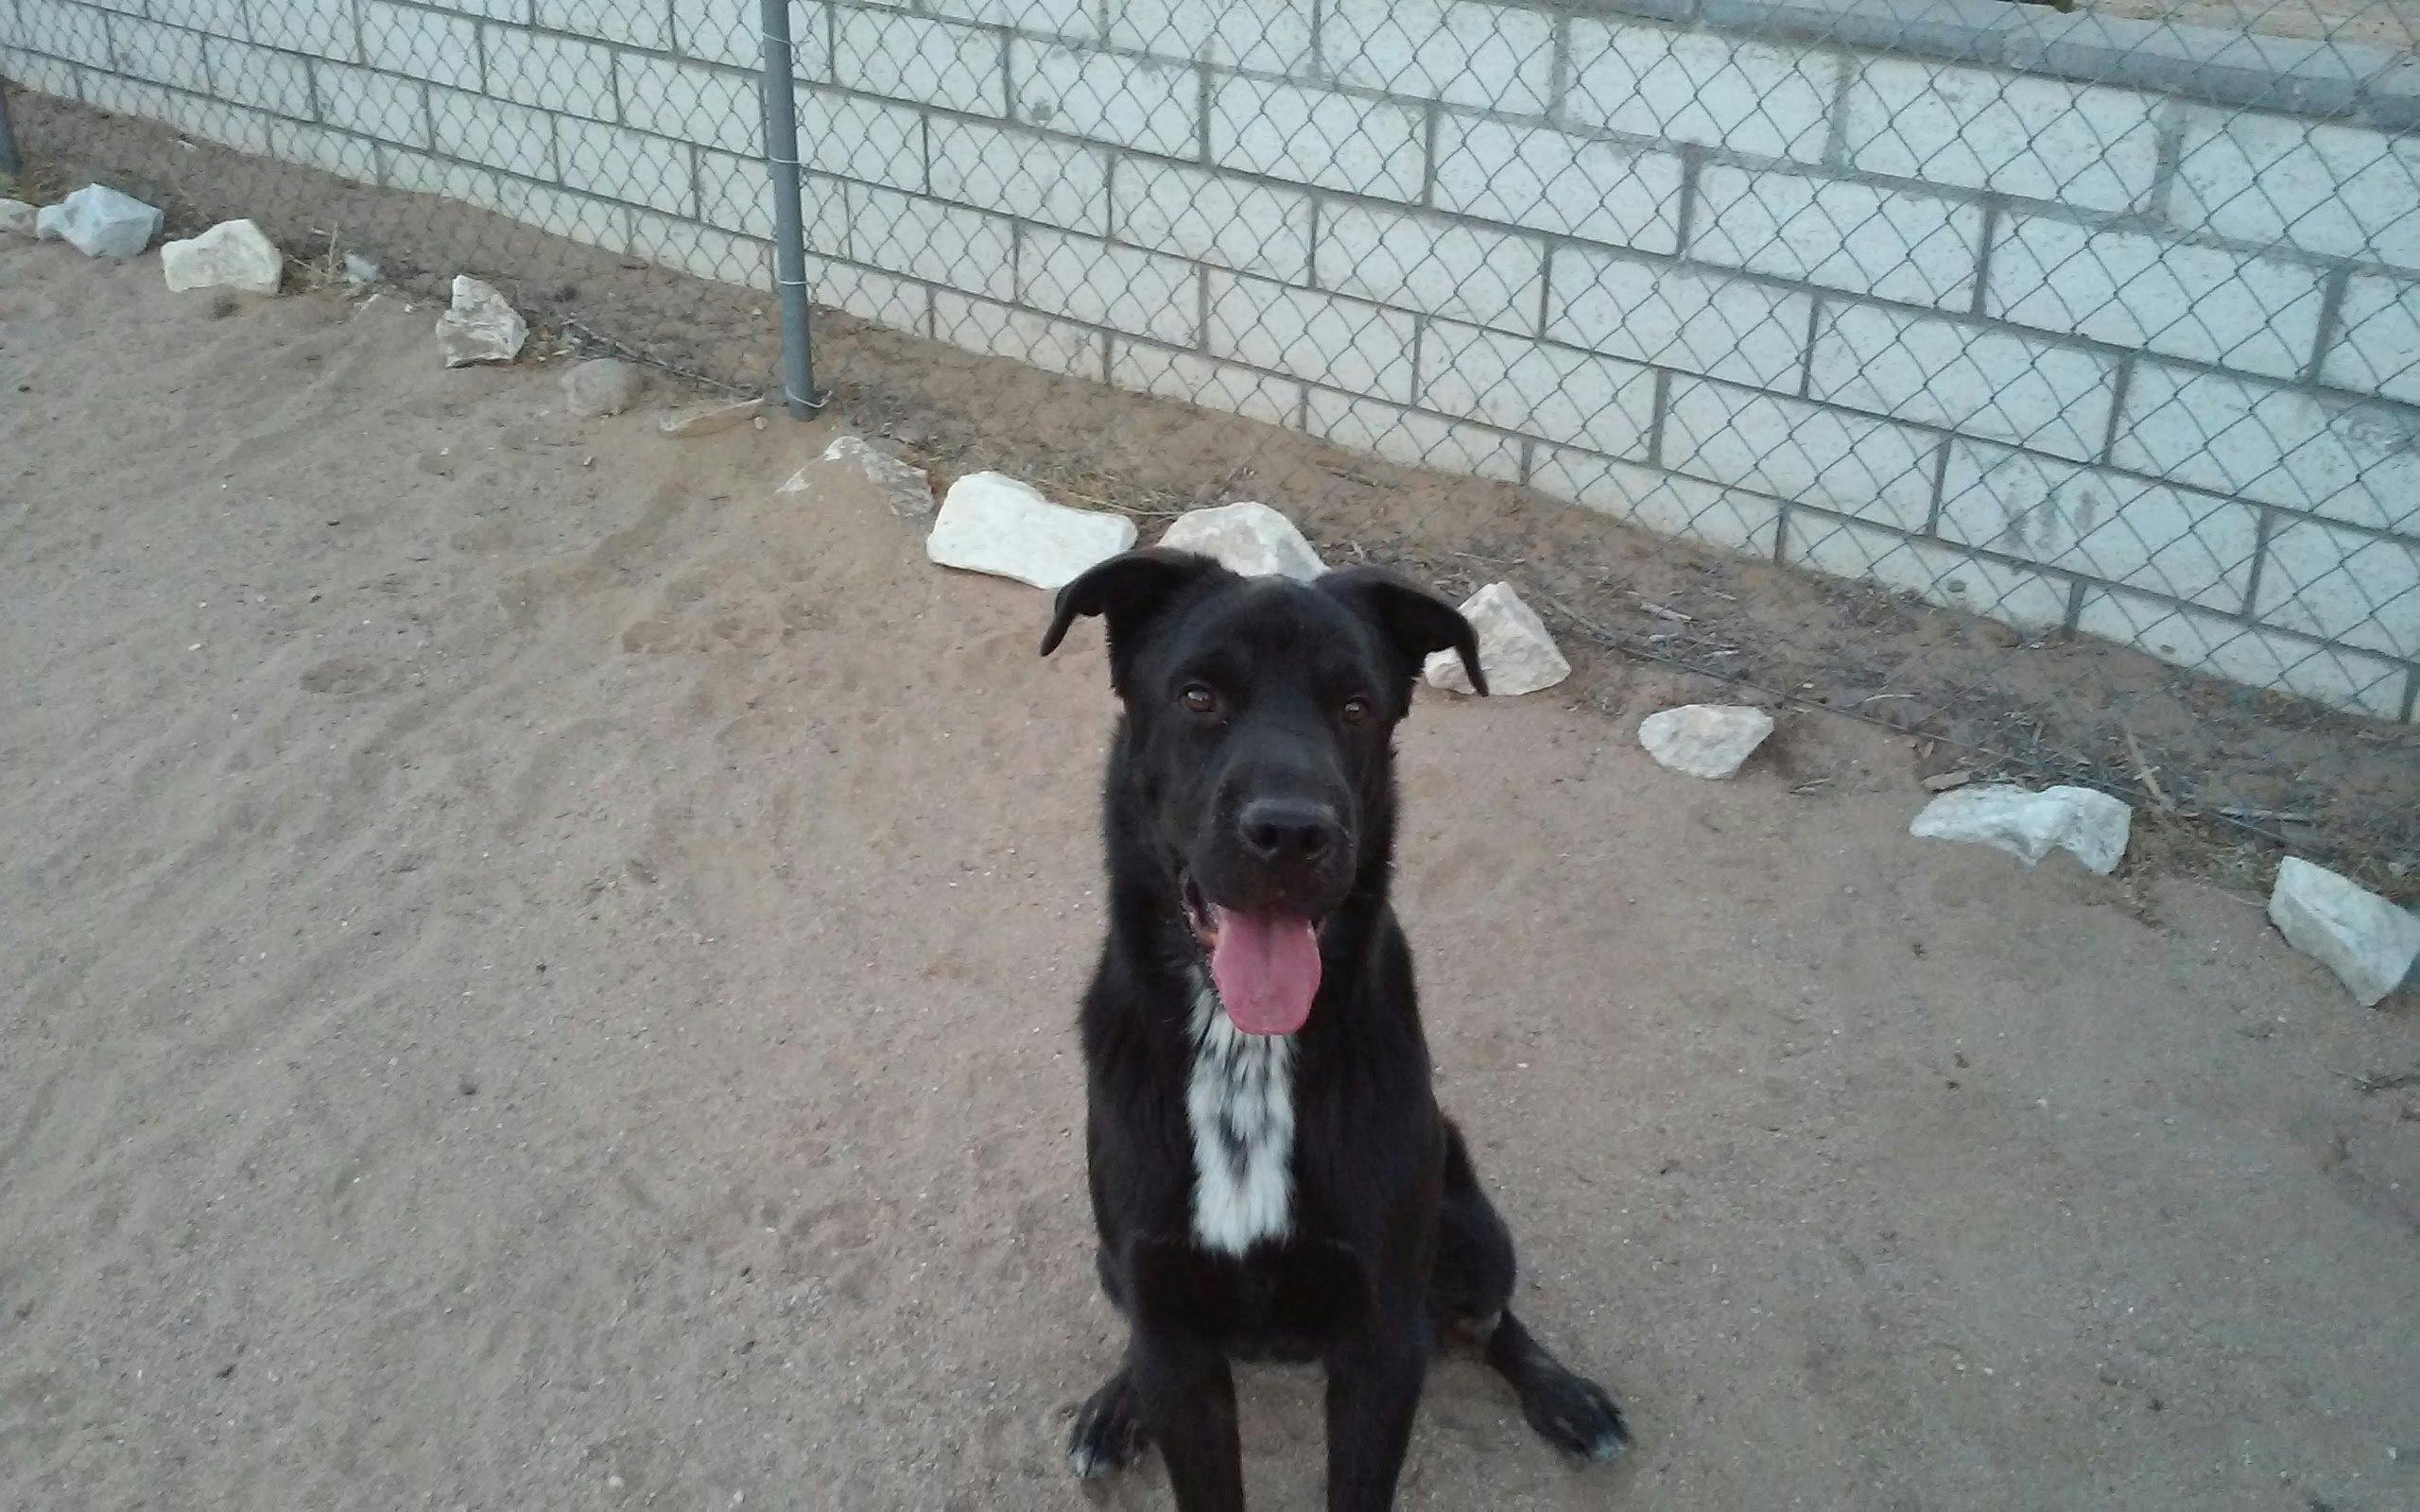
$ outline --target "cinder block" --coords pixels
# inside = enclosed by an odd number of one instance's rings
[[[683,0],[673,8],[679,52],[690,59],[754,71],[762,69],[757,8],[750,4],[696,4]],[[794,76],[809,81],[828,81],[832,78],[829,47],[832,6],[825,0],[790,0],[789,13]]]
[[[526,25],[533,24],[532,0],[425,0],[432,8],[492,19]]]
[[[2308,520],[2281,521],[2270,538],[2255,615],[2266,624],[2412,661],[2420,661],[2420,540],[2372,536]]]
[[[1777,502],[1635,463],[1541,443],[1533,448],[1529,484],[1546,495],[1579,505],[1668,538],[1695,541],[1760,558],[1772,556],[1782,509]]]
[[[1114,46],[1180,60],[1198,60],[1226,67],[1278,74],[1307,74],[1311,61],[1313,0],[1124,0],[1109,7],[1108,42]]]
[[[1117,238],[1238,271],[1257,273],[1296,284],[1309,282],[1313,209],[1309,194],[1187,165],[1131,157],[1118,163],[1112,183]]]
[[[855,97],[821,88],[800,91],[796,102],[802,162],[815,170],[919,193],[926,187],[923,117],[912,107]]]
[[[543,187],[516,185],[499,210],[513,220],[551,234],[586,245],[614,247],[626,245],[630,239],[630,217],[637,213],[624,206],[589,197]],[[674,224],[693,225],[683,220]],[[720,275],[701,273],[709,278]]]
[[[2376,258],[2404,268],[2420,269],[2420,136],[2384,133],[2356,126],[2323,124],[2283,115],[2194,108],[2187,113],[2169,216],[2177,226],[2262,244],[2283,243],[2324,255]]]
[[[1517,114],[1541,114],[1547,110],[1553,82],[1553,32],[1551,17],[1541,11],[1466,0],[1326,0],[1320,27],[1320,55],[1326,71],[1341,84]]]
[[[556,180],[558,162],[555,152],[556,117],[545,112],[461,91],[434,87],[429,90],[433,150],[539,181]],[[579,124],[565,121],[567,130]]]
[[[2323,368],[2323,380],[2341,388],[2420,404],[2420,282],[2359,273],[2349,279],[2340,312],[2338,334],[2327,352]]]
[[[1322,286],[1385,304],[1530,335],[1537,331],[1546,251],[1542,242],[1435,215],[1338,204],[1329,206],[1321,222],[1314,265]]]
[[[1896,59],[1868,60],[1847,93],[1845,129],[1849,161],[1863,170],[2105,211],[2122,211],[2147,205],[2156,175],[2161,98],[2124,90],[2076,84],[2046,77]]]
[[[509,26],[489,26],[483,29],[485,93],[496,97],[601,121],[616,120],[613,54],[606,47]]]
[[[697,277],[770,293],[774,285],[771,244],[738,236],[717,229],[645,211],[629,211],[610,206],[628,218],[630,226],[622,249],[629,255]]]
[[[2048,574],[1982,558],[1950,545],[1905,536],[1878,527],[1802,509],[1790,518],[1783,560],[1842,579],[1874,583],[1906,592],[1927,602],[2022,628],[2042,630],[2063,623],[2071,591],[2065,580]]]
[[[1093,0],[926,0],[923,8],[934,14],[1016,29],[1028,34],[1056,36],[1072,40],[1092,39],[1098,34]]]
[[[100,9],[61,0],[20,0],[18,29],[13,34],[26,48],[69,61],[103,69],[113,67],[106,18]]]
[[[853,90],[996,118],[1007,115],[1006,53],[1003,38],[998,31],[894,11],[844,9],[838,10],[834,47],[834,77]]]
[[[533,0],[535,25],[550,29],[598,40],[661,51],[671,51],[673,40],[666,21],[672,7],[653,4],[651,0]]]
[[[1025,123],[1163,155],[1192,158],[1198,154],[1200,97],[1197,75],[1191,67],[1018,39],[1011,41],[1015,117]]]
[[[1675,142],[1691,143],[1761,156],[1819,162],[1827,147],[1829,113],[1842,65],[1838,55],[1800,46],[1767,45],[1709,33],[1677,32],[1651,26],[1577,19],[1570,24],[1570,82],[1558,112],[1565,121]]]
[[[1099,382],[1104,371],[1105,335],[1077,324],[943,289],[933,294],[933,337],[962,351],[1007,358],[1048,371]]]
[[[1795,279],[1891,301],[1967,309],[1980,263],[1983,213],[1979,203],[1891,190],[1868,183],[1709,163],[1701,169],[1690,254],[1691,260]]]
[[[430,147],[424,89],[417,82],[343,64],[328,63],[314,67],[323,120],[332,128],[424,150]]]
[[[761,154],[762,109],[761,83],[754,77],[700,64],[624,52],[615,59],[626,124],[674,140],[702,144],[737,153]]]
[[[1945,539],[2088,576],[2236,612],[2243,609],[2258,547],[2258,510],[2251,506],[1986,443],[1953,441],[1943,484],[1938,533]]]
[[[1524,441],[1477,426],[1449,421],[1385,402],[1312,387],[1307,393],[1306,427],[1309,433],[1340,446],[1375,455],[1402,466],[1516,483],[1522,479]]]
[[[358,35],[352,0],[250,0],[250,5],[238,9],[232,0],[214,0],[208,5],[187,2],[183,14],[210,14],[215,24],[218,10],[237,12],[236,26],[232,32],[251,42],[314,57],[343,61],[358,60]],[[222,26],[195,20],[183,23],[220,32]]]
[[[1809,296],[1695,270],[1662,266],[1583,248],[1556,248],[1550,260],[1547,336],[1569,345],[1761,387],[1796,389],[1806,347],[1810,307]]]
[[[71,100],[79,98],[81,69],[75,63],[0,44],[0,71],[19,88]]]
[[[94,108],[113,114],[155,122],[166,122],[177,95],[166,87],[106,73],[87,75],[84,83],[84,101]]]
[[[301,123],[278,122],[271,154],[284,161],[306,165],[356,183],[374,185],[378,180],[376,149],[371,139],[326,128]]]
[[[1668,392],[1661,453],[1664,466],[1680,472],[1910,531],[1923,531],[1928,524],[1941,438],[1930,433],[1845,410],[1720,383],[1675,376]]]
[[[2387,719],[2399,717],[2410,673],[2394,662],[2162,602],[2118,589],[2090,589],[2083,597],[2079,622],[2081,631],[2118,644],[2135,646],[2169,663],[2254,687],[2275,689],[2340,709]]]
[[[1201,308],[1198,267],[1184,259],[1062,232],[1028,227],[1023,233],[1017,270],[1017,295],[1026,304],[1124,334],[1148,336],[1171,344],[1187,346],[1199,344]]]
[[[697,211],[690,148],[686,145],[640,131],[560,117],[557,128],[558,181],[569,188],[694,219]]]
[[[268,45],[279,45],[276,30],[263,31],[248,21],[244,0],[175,0],[174,4],[155,6],[145,0],[96,0],[100,7],[112,12],[112,40],[117,40],[116,18],[139,17],[158,11],[158,21],[218,37]],[[278,18],[279,0],[259,0],[265,20],[273,25]],[[288,46],[287,50],[303,51],[302,47]]]
[[[1262,373],[1251,369],[1150,343],[1118,338],[1112,342],[1108,380],[1118,387],[1288,427],[1295,427],[1301,416],[1305,386],[1299,381]]]
[[[930,306],[936,291],[925,284],[835,259],[810,257],[805,260],[805,275],[814,303],[844,311],[857,318],[887,328],[928,336],[931,329]]]
[[[1992,254],[1985,308],[1993,316],[2047,331],[2083,335],[2111,343],[2281,377],[2298,376],[2311,356],[2322,301],[2322,274],[2314,268],[2118,230],[2099,230],[2038,216],[2008,216]]]
[[[134,77],[202,94],[211,93],[204,59],[205,38],[198,32],[127,16],[117,16],[109,24],[115,69]]]
[[[1357,301],[1212,269],[1208,274],[1209,317],[1202,345],[1211,354],[1369,395],[1409,404],[1414,385],[1414,316]]]
[[[853,217],[848,197],[850,186],[847,180],[804,171],[801,175],[802,210],[804,249],[810,253],[844,257],[850,245]]]
[[[714,150],[702,150],[697,155],[699,218],[718,229],[751,238],[769,241],[774,233],[771,201],[766,168],[761,161]],[[810,245],[831,245],[810,239]]]
[[[1471,326],[1432,320],[1421,339],[1419,401],[1427,408],[1485,422],[1498,428],[1607,455],[1645,460],[1654,420],[1655,374],[1651,369],[1588,352]]]
[[[269,152],[280,118],[262,111],[236,106],[179,92],[169,92],[164,97],[164,113],[158,117],[184,137],[215,143],[248,154],[262,155]]]
[[[1109,211],[1109,155],[1100,149],[1055,139],[1016,128],[937,117],[928,122],[929,181],[936,197],[1097,235],[1107,234]]]
[[[2111,460],[2114,464],[2209,490],[2307,510],[2357,525],[2412,533],[2420,530],[2420,418],[2408,406],[2339,401],[2293,389],[2142,361],[2132,375]]]
[[[243,104],[296,119],[313,119],[316,113],[307,63],[298,57],[238,42],[211,38],[203,40],[213,95],[222,101]]]
[[[1827,304],[1814,342],[1809,396],[1847,406],[2016,444],[2080,461],[2097,457],[2106,433],[2114,389],[2115,362],[2097,353],[2065,348],[2011,332],[1875,306]]]
[[[1438,207],[1470,215],[1647,251],[1668,253],[1677,249],[1678,217],[1683,178],[1683,162],[1672,152],[1641,148],[1486,118],[1446,114],[1439,120],[1434,174],[1435,199]]]
[[[1212,161],[1228,167],[1403,202],[1419,201],[1424,177],[1424,130],[1420,112],[1409,107],[1302,87],[1237,77],[1219,80],[1212,96],[1209,148]]]
[[[381,183],[388,188],[452,199],[482,207],[494,207],[506,198],[496,172],[408,150],[382,146],[378,149]]]
[[[848,193],[850,227],[848,257],[879,271],[908,275],[923,282],[1005,301],[1015,299],[1017,284],[1012,223],[1005,218],[882,188],[853,184]]]
[[[472,21],[387,0],[359,0],[358,11],[364,60],[372,66],[413,79],[475,92],[481,87],[476,26]]]

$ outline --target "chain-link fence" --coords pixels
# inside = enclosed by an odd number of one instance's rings
[[[1076,499],[1149,512],[1254,495],[1296,511],[1332,551],[1386,556],[1457,589],[1508,576],[1567,634],[1914,732],[1931,766],[2000,763],[2347,857],[2399,895],[2420,833],[2420,9],[2410,0],[2117,0],[2072,10],[1959,0],[790,0],[791,66],[772,72],[797,116],[804,261],[826,381],[842,409],[944,466],[1008,462]],[[755,0],[0,0],[0,48],[29,158],[95,166],[203,215],[251,214],[298,248],[361,245],[404,269],[496,274],[532,311],[718,377],[761,383],[773,363],[774,203],[764,175]]]

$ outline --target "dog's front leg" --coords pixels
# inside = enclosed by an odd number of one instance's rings
[[[1148,1431],[1161,1449],[1180,1512],[1242,1512],[1244,1504],[1238,1428],[1232,1373],[1224,1353],[1201,1339],[1137,1330],[1130,1349],[1128,1375]]]
[[[1328,1465],[1327,1502],[1330,1512],[1384,1512],[1391,1507],[1426,1369],[1427,1352],[1423,1333],[1415,1327],[1378,1337],[1359,1339],[1330,1353],[1326,1397]]]

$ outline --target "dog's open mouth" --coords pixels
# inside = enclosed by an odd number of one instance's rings
[[[1308,1018],[1322,977],[1318,919],[1279,910],[1235,910],[1208,901],[1188,876],[1182,884],[1186,919],[1208,957],[1210,972],[1224,1009],[1236,1030],[1254,1035],[1290,1035],[1300,1030]]]

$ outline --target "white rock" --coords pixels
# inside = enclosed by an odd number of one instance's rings
[[[380,283],[383,278],[383,269],[378,262],[359,252],[348,252],[344,257],[342,265],[343,275],[348,284],[356,287],[372,285]]]
[[[878,449],[857,435],[844,433],[835,438],[818,459],[818,463],[854,466],[875,488],[893,513],[903,519],[925,519],[934,512],[928,473]],[[804,493],[812,488],[811,466],[801,469],[775,490],[782,495]]]
[[[527,339],[527,323],[499,292],[487,284],[463,274],[453,279],[451,306],[435,327],[447,368],[481,362],[510,362],[517,356]]]
[[[747,422],[761,420],[766,404],[762,395],[734,402],[721,402],[665,415],[659,418],[658,428],[662,435],[676,438],[695,438],[718,434]]]
[[[36,233],[41,240],[63,239],[88,256],[126,259],[141,253],[160,228],[164,215],[160,210],[115,190],[97,184],[89,184],[57,203],[41,209],[36,217]]]
[[[927,558],[942,565],[1010,577],[1054,592],[1092,566],[1133,546],[1137,533],[1133,521],[1122,515],[1077,509],[1052,503],[1030,486],[1004,474],[985,472],[960,477],[949,489],[926,541]]]
[[[1986,784],[1949,792],[1928,802],[1910,825],[1910,835],[1974,842],[1993,846],[2033,865],[2055,847],[2068,850],[2091,871],[2104,875],[2114,871],[2123,857],[2131,827],[2131,809],[2122,800],[2093,789],[2060,784],[2036,793],[2012,784]]]
[[[1460,607],[1478,637],[1480,665],[1493,696],[1516,696],[1548,688],[1569,676],[1570,668],[1538,614],[1522,601],[1509,583],[1499,581],[1481,588]],[[1425,678],[1434,687],[1465,694],[1475,693],[1456,652],[1446,651],[1430,655],[1425,666]]]
[[[1772,731],[1775,721],[1763,710],[1740,706],[1690,705],[1656,712],[1641,722],[1638,734],[1641,745],[1655,761],[1668,768],[1706,780],[1728,780]]]
[[[172,292],[221,288],[271,296],[278,294],[284,275],[284,260],[275,245],[249,218],[221,222],[194,238],[165,242],[161,249],[162,266],[167,288]]]
[[[35,233],[38,212],[34,205],[18,199],[0,198],[0,234],[19,234],[31,235]]]
[[[2420,918],[2325,868],[2290,857],[2281,861],[2267,913],[2290,944],[2330,968],[2363,1006],[2375,1005],[2402,984],[2420,956]]]
[[[560,380],[567,409],[576,416],[594,417],[620,415],[631,407],[645,392],[646,373],[638,365],[609,357],[579,362],[566,370]]]
[[[1232,571],[1247,576],[1281,576],[1305,582],[1317,577],[1325,569],[1313,547],[1286,515],[1257,501],[1187,510],[1167,527],[1158,544],[1213,558]]]

